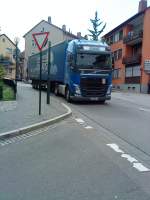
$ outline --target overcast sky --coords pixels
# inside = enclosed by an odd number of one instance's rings
[[[0,5],[1,9],[0,14],[0,20],[1,34],[5,33],[13,42],[15,37],[20,37],[19,47],[24,51],[24,40],[22,36],[31,29],[31,28],[42,20],[47,20],[48,16],[52,16],[52,23],[60,27],[65,23],[68,31],[70,27],[70,29],[75,35],[78,31],[82,33],[82,35],[88,34],[88,28],[90,28],[90,18],[94,18],[94,14],[97,9],[98,15],[101,20],[107,23],[106,29],[105,29],[104,33],[106,33],[133,15],[137,13],[139,0],[44,0],[40,1],[36,0],[1,0]],[[149,0],[148,1],[149,6]]]

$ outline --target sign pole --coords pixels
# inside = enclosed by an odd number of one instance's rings
[[[42,77],[42,50],[48,39],[49,32],[42,32],[38,33],[33,33],[32,35],[37,46],[40,52],[40,67],[39,82],[39,115],[41,115],[41,93]]]
[[[48,49],[48,73],[47,86],[47,104],[50,104],[50,88],[51,90],[50,81],[50,76],[51,62],[51,43],[49,40]]]
[[[41,86],[42,72],[42,49],[40,52],[40,71],[39,84],[39,115],[41,115]]]

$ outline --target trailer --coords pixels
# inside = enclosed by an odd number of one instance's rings
[[[112,55],[109,47],[106,43],[98,41],[78,40],[73,40],[69,42],[65,41],[52,47],[51,50],[51,63],[50,76],[51,88],[53,92],[57,95],[61,94],[65,97],[68,102],[75,101],[89,100],[92,101],[99,101],[104,102],[111,99],[112,79]],[[32,81],[33,88],[39,88],[39,81],[40,59],[40,54],[36,54],[29,57],[28,64],[28,69],[29,77]],[[43,57],[42,68],[42,87],[47,87],[48,67],[48,49],[42,52]]]

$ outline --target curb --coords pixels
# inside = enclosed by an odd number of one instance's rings
[[[72,115],[72,111],[71,110],[66,104],[62,103],[61,103],[67,110],[67,112],[66,113],[56,117],[49,120],[44,121],[37,123],[21,128],[7,132],[3,133],[0,134],[0,139],[4,139],[17,136],[23,134],[24,134],[31,131],[37,130],[37,129],[45,127],[61,121],[71,116]]]

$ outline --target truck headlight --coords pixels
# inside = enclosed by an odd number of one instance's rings
[[[110,95],[112,90],[112,86],[111,84],[108,88],[107,93],[107,95]]]
[[[81,95],[81,93],[79,85],[75,84],[74,85],[75,89],[75,93],[79,95]]]

